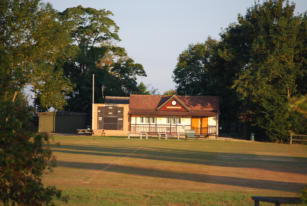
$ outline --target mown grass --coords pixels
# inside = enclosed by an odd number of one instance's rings
[[[64,194],[69,196],[69,201],[67,205],[253,205],[251,195],[297,196],[301,188],[307,184],[307,145],[290,145],[242,141],[176,140],[162,140],[152,139],[148,140],[130,139],[119,137],[64,136],[55,136],[51,147],[58,162],[58,167],[44,178],[45,184],[54,185],[63,190]],[[57,206],[66,204],[57,201]]]
[[[87,189],[78,189],[72,190],[68,189],[63,193],[70,198],[69,199],[68,206],[77,205],[97,205],[124,206],[129,205],[133,206],[150,205],[191,205],[199,206],[197,205],[215,206],[219,205],[224,206],[233,205],[240,206],[253,205],[253,201],[250,199],[250,195],[246,193],[220,192],[185,192],[163,191],[143,191],[137,190],[133,191],[129,190],[115,190],[101,189],[97,190]],[[58,201],[57,204],[64,204]]]
[[[109,206],[144,206],[142,205],[154,206],[158,205],[177,206],[253,206],[255,201],[252,201],[251,196],[256,195],[264,195],[262,194],[255,194],[240,192],[186,192],[164,191],[155,191],[125,190],[121,189],[117,190],[99,189],[97,190],[81,188],[83,189],[65,189],[63,194],[70,200],[66,203],[55,201],[56,205],[79,206],[90,206],[94,205]],[[272,203],[266,203],[262,202],[261,206],[272,206]],[[284,204],[282,205],[286,206],[289,204]]]

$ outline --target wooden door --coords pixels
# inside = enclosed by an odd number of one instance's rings
[[[194,130],[197,135],[201,134],[200,133],[200,118],[196,118],[192,117],[191,125],[191,129]]]
[[[204,135],[208,134],[208,117],[205,117],[201,118],[201,134]]]

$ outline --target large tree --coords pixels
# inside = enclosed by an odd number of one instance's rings
[[[182,52],[179,56],[177,65],[173,72],[173,78],[178,87],[176,89],[178,94],[182,94],[182,95],[186,94],[193,95],[201,94],[204,90],[208,90],[209,86],[210,88],[214,79],[212,79],[207,75],[209,75],[208,66],[210,62],[210,59],[213,53],[213,47],[218,43],[209,37],[207,41],[204,44],[200,43],[194,45],[190,45],[188,49]],[[203,88],[201,84],[202,84],[203,80],[207,82],[207,89]]]
[[[240,55],[232,52],[236,50],[232,47],[227,50],[234,56],[230,61],[235,62],[243,62],[238,73],[238,77],[233,86],[244,101],[250,102],[247,108],[251,114],[251,123],[264,131],[265,135],[275,140],[287,141],[289,129],[298,132],[303,132],[306,121],[299,113],[288,111],[288,105],[291,97],[303,94],[306,84],[299,80],[306,78],[307,74],[306,62],[304,52],[306,45],[306,24],[303,17],[294,15],[295,5],[283,0],[276,0],[274,1],[268,1],[261,4],[256,4],[248,10],[244,17],[239,16],[237,25],[230,27],[227,33],[227,39],[240,38],[242,43],[247,49],[247,56],[243,59]],[[233,32],[239,29],[241,33]]]
[[[77,55],[69,59],[65,63],[65,76],[71,79],[74,86],[74,90],[69,96],[67,110],[74,111],[79,111],[90,112],[91,106],[92,74],[95,74],[95,101],[100,102],[103,100],[102,89],[105,95],[116,95],[125,96],[138,91],[136,80],[137,76],[147,76],[142,65],[134,62],[134,60],[128,57],[124,48],[114,46],[114,42],[119,41],[118,32],[119,28],[111,18],[113,14],[109,11],[103,9],[99,10],[79,6],[77,7],[69,8],[60,13],[61,20],[70,33],[73,40],[71,47],[71,52]]]
[[[61,29],[61,25],[57,17],[57,12],[48,4],[43,4],[38,0],[0,0],[0,37],[1,41],[0,48],[0,199],[6,205],[40,205],[44,204],[48,205],[52,203],[55,196],[60,197],[60,192],[53,187],[45,187],[42,183],[42,176],[46,170],[52,166],[53,159],[51,152],[48,148],[48,137],[45,135],[36,135],[31,120],[33,114],[27,105],[22,93],[23,88],[27,85],[32,85],[36,93],[40,94],[42,105],[47,108],[51,106],[57,108],[61,108],[65,101],[62,101],[65,94],[70,89],[70,85],[69,81],[61,75],[61,68],[57,63],[61,58],[65,56],[65,49],[69,41],[69,35]]]

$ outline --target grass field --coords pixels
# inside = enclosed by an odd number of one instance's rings
[[[250,197],[255,195],[297,196],[302,187],[307,184],[307,145],[290,145],[242,141],[184,140],[159,140],[155,139],[145,140],[108,137],[73,136],[55,136],[51,146],[57,159],[57,166],[52,173],[48,174],[44,177],[44,182],[49,185],[54,185],[63,190],[64,194],[68,195],[70,199],[67,205],[254,205]],[[64,204],[58,201],[59,205]]]

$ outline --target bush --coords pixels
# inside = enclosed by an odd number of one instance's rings
[[[16,204],[21,205],[53,205],[53,201],[54,197],[64,200],[66,199],[61,196],[61,192],[54,187],[45,187],[42,182],[42,176],[46,171],[50,171],[55,165],[55,160],[49,148],[49,139],[47,134],[34,134],[34,124],[31,122],[32,114],[23,99],[18,99],[15,103],[0,101],[0,200],[6,205],[12,205]]]
[[[302,201],[304,204],[307,204],[307,184],[302,190],[300,194]]]

